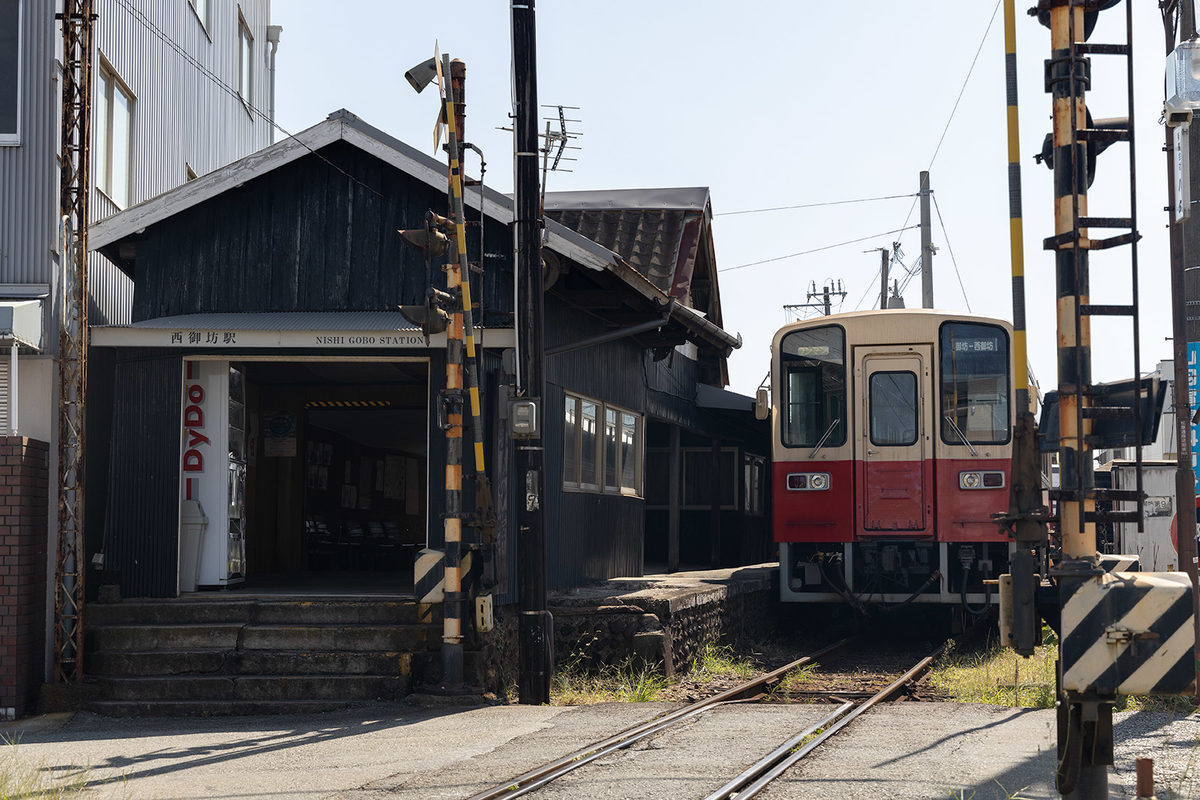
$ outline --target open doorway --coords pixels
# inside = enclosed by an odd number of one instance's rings
[[[245,544],[245,589],[258,593],[331,594],[405,594],[412,591],[414,555],[426,543],[428,487],[428,362],[422,359],[382,361],[244,361],[248,423]]]

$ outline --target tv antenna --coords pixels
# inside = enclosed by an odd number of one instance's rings
[[[798,321],[804,319],[809,309],[819,309],[826,317],[832,313],[833,298],[837,298],[839,305],[845,298],[847,293],[840,278],[836,280],[830,278],[825,281],[822,287],[819,291],[814,281],[810,281],[807,297],[808,302],[804,304],[785,304],[783,307],[788,318],[787,322]]]
[[[543,209],[548,172],[573,172],[560,164],[564,162],[577,162],[577,158],[565,155],[567,150],[578,151],[583,148],[570,143],[584,135],[581,131],[567,129],[569,124],[579,124],[583,120],[566,117],[565,111],[580,111],[579,107],[550,104],[543,104],[542,108],[553,109],[549,116],[542,117],[546,124],[546,132],[538,136],[544,140],[544,146],[539,149],[543,156],[541,183],[541,205]],[[503,126],[497,129],[511,132],[513,128]]]

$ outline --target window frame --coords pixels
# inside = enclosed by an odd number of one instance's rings
[[[21,145],[23,93],[22,91],[23,63],[23,47],[24,43],[23,28],[23,17],[25,9],[25,0],[16,0],[17,13],[16,18],[16,57],[15,128],[11,133],[0,130],[0,147],[16,147]]]
[[[213,41],[210,33],[211,25],[211,0],[184,0],[191,9],[193,13],[210,43]],[[203,13],[196,6],[197,2],[201,2],[204,7]]]
[[[918,443],[921,437],[920,390],[920,378],[913,370],[877,370],[870,373],[868,377],[867,398],[867,423],[868,437],[871,444],[878,447],[910,447]],[[914,402],[912,408],[913,413],[912,417],[913,431],[911,440],[903,441],[877,441],[876,436],[875,424],[876,419],[875,410],[876,403],[874,390],[876,378],[882,376],[898,376],[909,376],[912,380],[912,398]]]
[[[938,412],[937,426],[940,441],[948,446],[966,447],[957,436],[947,439],[946,432],[945,419],[947,412],[944,388],[943,359],[943,333],[948,325],[971,325],[996,329],[1002,336],[1006,346],[1005,363],[1005,400],[1007,415],[1005,422],[1006,436],[1000,440],[975,440],[970,437],[964,429],[963,433],[972,446],[1003,446],[1012,441],[1014,412],[1013,403],[1013,359],[1012,338],[1007,329],[997,323],[961,319],[945,320],[938,328],[937,351],[935,355],[937,366],[936,390],[938,397]]]
[[[101,52],[97,72],[97,94],[101,93],[107,84],[109,90],[97,105],[107,115],[97,115],[93,122],[93,136],[98,138],[103,127],[104,147],[99,154],[99,167],[94,171],[97,189],[120,210],[133,205],[134,173],[135,125],[137,97],[108,59]],[[123,202],[114,196],[113,185],[113,130],[115,119],[115,95],[118,90],[129,99],[127,150],[125,155],[126,165],[126,196]]]
[[[767,486],[769,479],[767,469],[767,459],[763,456],[748,452],[743,452],[742,457],[743,473],[742,477],[743,485],[742,512],[747,515],[759,517],[766,516],[767,500]],[[753,483],[755,476],[758,480],[757,484]]]
[[[254,58],[254,37],[239,4],[237,17],[238,27],[238,76],[237,93],[248,113],[251,113],[254,76],[253,64]]]
[[[842,418],[839,425],[831,432],[829,440],[825,442],[825,448],[835,448],[845,446],[849,440],[850,390],[850,374],[848,358],[847,334],[844,326],[836,323],[792,330],[782,336],[779,346],[779,383],[778,391],[780,414],[780,424],[778,434],[778,441],[783,447],[791,449],[810,449],[817,445],[817,440],[810,443],[793,443],[788,441],[788,423],[791,400],[789,380],[794,371],[787,368],[788,361],[798,361],[803,359],[786,357],[784,346],[789,337],[797,333],[811,334],[818,331],[833,330],[839,335],[841,348],[842,390]],[[816,434],[819,440],[824,431],[824,429]]]
[[[563,462],[562,486],[565,491],[644,498],[645,414],[571,391],[564,390],[563,414],[561,421],[563,433]],[[583,422],[582,409],[585,402],[596,406],[596,425],[594,462],[596,483],[582,483],[582,446]],[[634,486],[624,486],[622,479],[621,436],[624,429],[624,414],[634,417],[634,440],[632,452],[634,463]],[[614,476],[615,486],[608,486],[606,476],[607,464],[606,451],[607,441],[605,428],[608,412],[615,413],[616,429]],[[573,402],[576,410],[576,421],[573,441],[568,442],[566,435],[566,413]],[[566,454],[569,447],[574,452],[574,475],[567,475],[568,458]]]

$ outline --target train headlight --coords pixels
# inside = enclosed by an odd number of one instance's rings
[[[960,475],[960,487],[964,489],[972,489],[979,488],[982,482],[981,474],[977,472],[962,472]]]
[[[793,473],[787,475],[787,489],[791,491],[822,491],[830,488],[830,473]]]
[[[960,473],[959,484],[961,489],[997,489],[1004,488],[1006,483],[1004,471],[972,471]]]

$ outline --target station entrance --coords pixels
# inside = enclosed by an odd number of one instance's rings
[[[213,445],[201,470],[190,471],[185,449],[182,492],[185,535],[190,500],[204,500],[203,513],[208,521],[197,565],[198,590],[226,589],[265,594],[406,594],[412,592],[414,555],[426,544],[428,487],[428,361],[414,358],[385,360],[243,360],[223,362],[190,362],[185,372],[191,382],[203,373],[210,397],[206,436]],[[181,570],[189,569],[185,552],[181,552]],[[187,535],[181,536],[182,551],[187,549]]]

